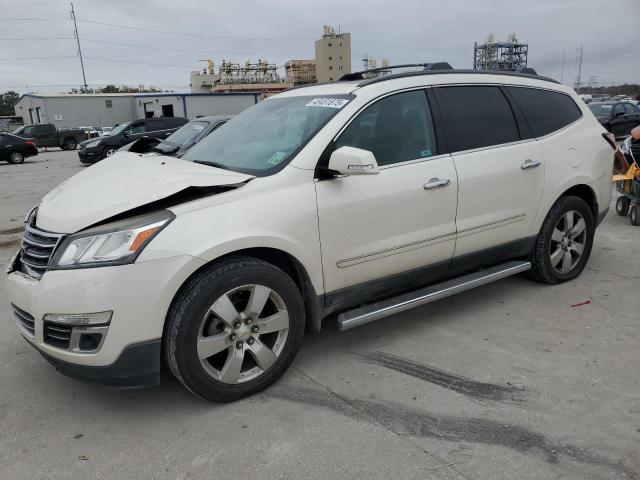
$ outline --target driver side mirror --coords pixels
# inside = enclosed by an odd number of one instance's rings
[[[352,147],[344,146],[334,151],[331,155],[329,161],[328,168],[343,175],[358,175],[379,174],[379,168],[376,160],[374,154],[370,151]]]
[[[624,111],[616,111],[613,116],[615,117],[613,118],[616,118],[624,115],[625,114]]]

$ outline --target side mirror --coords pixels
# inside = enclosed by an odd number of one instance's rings
[[[625,113],[622,111],[618,111],[614,113],[614,118],[620,117],[624,115]]]
[[[124,137],[129,137],[130,133],[129,131],[124,131],[123,134]]]
[[[329,161],[328,168],[343,175],[356,175],[379,174],[379,168],[376,160],[374,154],[370,151],[352,147],[344,146],[334,151],[331,155]]]

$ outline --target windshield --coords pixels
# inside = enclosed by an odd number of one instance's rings
[[[13,131],[14,134],[18,134],[23,132],[25,128],[25,126],[22,126],[18,128]]]
[[[197,144],[181,157],[186,160],[207,164],[245,173],[262,176],[275,172],[285,165],[309,139],[353,97],[348,95],[337,95],[332,97],[312,96],[301,96],[267,99],[246,110],[231,120],[220,129]]]
[[[609,116],[611,112],[613,105],[611,104],[594,104],[592,103],[588,105],[592,112],[595,116]]]
[[[112,129],[108,134],[110,136],[119,134],[131,125],[131,122],[125,122]]]

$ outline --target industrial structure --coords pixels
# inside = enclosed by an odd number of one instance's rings
[[[511,34],[506,42],[500,42],[496,40],[493,34],[489,34],[485,43],[482,44],[474,43],[474,59],[473,68],[476,70],[502,70],[515,71],[519,69],[527,67],[528,48],[528,44],[519,43],[515,34]]]
[[[89,125],[96,126],[112,126],[116,124],[141,118],[160,117],[183,117],[191,119],[209,115],[235,115],[258,102],[262,97],[256,93],[230,93],[222,94],[210,93],[159,93],[143,94],[129,93],[107,94],[25,94],[19,99],[14,108],[16,115],[22,117],[24,125],[30,125],[40,123],[52,123],[59,128]]]
[[[324,82],[337,80],[343,75],[347,73],[351,73],[351,48],[350,33],[341,33],[330,26],[324,25],[322,37],[315,42],[315,51],[316,77],[318,82]]]
[[[290,60],[285,63],[285,70],[287,82],[291,82],[294,86],[308,84],[316,82],[316,64],[315,60]]]
[[[202,72],[196,71],[191,72],[191,93],[204,93],[208,92],[219,93],[258,93],[264,95],[277,93],[294,85],[287,81],[278,75],[276,65],[263,58],[254,63],[249,60],[242,64],[223,59],[216,72],[215,62],[211,59],[206,59],[207,66]]]

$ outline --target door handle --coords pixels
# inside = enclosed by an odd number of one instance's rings
[[[452,183],[449,179],[443,179],[433,178],[428,181],[430,182],[424,184],[423,186],[424,190],[429,190],[446,187]]]
[[[524,170],[531,169],[540,166],[542,162],[537,160],[526,159],[521,165],[521,169]]]

